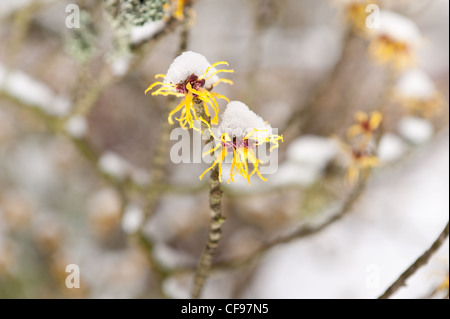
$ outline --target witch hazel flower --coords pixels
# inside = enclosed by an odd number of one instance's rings
[[[174,124],[173,117],[176,113],[181,113],[179,118],[176,118],[182,128],[191,128],[198,129],[194,125],[194,121],[198,121],[209,122],[208,118],[211,118],[211,124],[218,124],[218,117],[219,107],[216,99],[224,99],[230,101],[224,96],[212,91],[220,82],[234,84],[231,80],[219,78],[218,73],[233,73],[235,70],[225,69],[215,69],[220,65],[229,65],[224,61],[218,62],[211,65],[203,55],[190,51],[186,51],[175,59],[169,68],[166,75],[158,74],[155,78],[162,78],[165,80],[156,82],[149,86],[145,92],[146,93],[157,86],[161,86],[151,94],[167,96],[171,95],[183,98],[175,109],[170,112],[168,120],[171,125]],[[195,104],[203,104],[205,114],[207,118],[202,117],[195,108]],[[213,110],[211,115],[209,107]]]
[[[173,15],[176,19],[183,20],[184,18],[184,9],[185,3],[189,2],[191,0],[171,0],[172,6],[174,5],[175,7],[173,14]],[[168,5],[169,7],[171,6],[169,5]]]
[[[347,137],[351,139],[353,138],[362,136],[361,145],[367,145],[371,141],[374,135],[379,128],[383,118],[382,114],[378,111],[374,111],[369,114],[362,111],[357,111],[354,116],[354,119],[356,123],[349,127],[347,131]]]
[[[366,24],[368,16],[367,8],[371,5],[378,5],[378,0],[340,0],[338,1],[334,1],[339,3],[340,5],[344,7],[346,18],[349,24],[350,24],[354,31],[363,35],[367,32],[367,26]]]
[[[227,106],[222,116],[222,121],[219,127],[220,138],[218,138],[211,132],[215,140],[218,142],[215,147],[205,153],[204,155],[213,154],[217,156],[215,160],[212,164],[200,177],[201,180],[206,173],[218,165],[219,169],[219,179],[221,182],[222,165],[228,155],[232,156],[230,172],[230,177],[226,183],[234,182],[234,176],[239,174],[250,183],[250,177],[256,174],[264,181],[268,180],[262,176],[259,170],[259,164],[263,162],[257,158],[256,147],[270,144],[270,151],[279,146],[279,141],[283,141],[283,136],[272,134],[272,128],[263,119],[248,108],[244,103],[237,101],[232,101]],[[254,167],[251,171],[249,163]]]
[[[379,64],[392,64],[398,69],[403,69],[412,65],[416,62],[416,52],[423,40],[420,31],[415,23],[407,17],[401,15],[390,11],[382,10],[380,13],[380,24],[378,28],[373,28],[372,40],[369,49],[371,55]]]
[[[379,160],[375,154],[373,147],[370,145],[365,145],[361,144],[357,145],[350,145],[343,142],[338,137],[334,137],[337,143],[340,147],[347,160],[347,165],[346,179],[348,183],[352,185],[356,183],[362,179],[366,179],[369,177],[371,170],[379,165]]]
[[[423,116],[428,118],[434,115],[439,114],[445,104],[443,96],[437,89],[435,85],[428,75],[423,71],[419,69],[413,69],[403,74],[397,81],[394,91],[394,96],[397,101],[414,115]]]

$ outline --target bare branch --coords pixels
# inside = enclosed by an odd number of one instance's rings
[[[397,291],[402,287],[406,285],[406,282],[415,272],[428,263],[429,260],[443,244],[449,235],[449,222],[444,229],[428,250],[425,251],[412,265],[406,269],[394,283],[377,299],[388,299]]]

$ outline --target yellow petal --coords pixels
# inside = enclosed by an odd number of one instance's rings
[[[173,125],[174,123],[172,118],[174,114],[181,110],[185,105],[185,101],[183,100],[182,100],[175,109],[171,111],[168,117],[168,120],[169,124]]]
[[[347,174],[347,180],[352,184],[359,180],[359,176],[360,174],[359,169],[357,165],[352,164],[348,169]]]
[[[348,138],[352,138],[364,132],[363,131],[363,130],[359,124],[355,124],[351,126],[350,126],[346,133]]]
[[[145,90],[145,94],[156,86],[159,85],[163,85],[164,87],[164,83],[162,82],[156,82],[152,84]]]
[[[369,124],[371,130],[373,131],[377,129],[382,121],[383,117],[381,113],[379,111],[375,111],[371,113],[371,116]]]
[[[361,111],[357,111],[354,116],[356,122],[357,121],[358,123],[362,123],[368,121],[368,116],[365,112]]]

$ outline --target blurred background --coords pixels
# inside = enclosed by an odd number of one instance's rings
[[[169,155],[172,144],[167,116],[174,102],[166,97],[143,95],[157,73],[166,73],[173,59],[186,49],[202,53],[212,63],[225,60],[236,73],[228,75],[234,86],[220,85],[216,90],[232,100],[242,100],[285,136],[280,146],[278,169],[265,183],[253,177],[251,186],[241,179],[231,184],[223,183],[223,212],[226,217],[222,238],[203,297],[210,298],[376,298],[433,243],[448,221],[449,193],[448,89],[449,85],[449,2],[445,0],[357,1],[270,0],[100,1],[22,0],[0,2],[0,201],[0,298],[189,298],[195,268],[205,244],[209,225],[208,184],[198,178],[208,164],[172,164]],[[364,184],[351,185],[346,179],[348,155],[335,141],[337,136],[351,146],[346,131],[354,122],[355,111],[382,112],[382,126],[374,136],[373,154],[380,161]],[[448,240],[425,267],[421,268],[393,297],[406,298],[448,298]],[[396,13],[382,27],[371,31],[364,26],[367,5],[374,2],[383,10]],[[68,264],[79,265],[80,288],[67,288]],[[320,228],[333,214],[343,217]],[[80,9],[78,29],[76,17],[76,8]]]

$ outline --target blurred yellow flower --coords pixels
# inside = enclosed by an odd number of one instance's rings
[[[377,63],[384,64],[391,64],[397,69],[404,69],[415,65],[416,61],[416,51],[419,47],[422,41],[422,37],[420,31],[414,22],[406,17],[394,12],[386,11],[381,11],[380,16],[380,24],[378,27],[371,29],[372,35],[372,40],[369,47],[369,52],[371,56]]]
[[[428,118],[440,114],[443,110],[446,103],[442,93],[438,91],[434,83],[427,73],[419,69],[414,69],[404,73],[398,80],[394,89],[394,99],[415,116],[422,116]]]
[[[373,58],[378,62],[382,64],[386,64],[391,63],[398,69],[403,69],[407,67],[415,64],[416,60],[415,54],[407,44],[402,42],[398,42],[386,36],[382,36],[375,39],[370,43],[369,51]]]
[[[377,4],[377,1],[371,0],[359,0],[361,1],[356,0],[349,3],[346,8],[346,13],[347,19],[350,24],[355,32],[359,33],[363,36],[367,31],[366,21],[370,13],[367,10],[368,6],[372,4]]]
[[[359,147],[353,147],[343,142],[336,136],[334,138],[349,159],[349,162],[346,175],[346,179],[350,184],[354,184],[360,180],[361,178],[365,179],[369,177],[371,169],[379,165],[379,161],[378,159],[369,148],[367,145],[357,146]]]
[[[175,10],[174,17],[181,20],[184,19],[184,7],[186,0],[172,0],[172,1],[177,3],[176,12]]]
[[[371,168],[378,166],[379,161],[375,155],[371,155],[367,152],[357,150],[353,148],[351,155],[351,163],[348,169],[347,174],[347,179],[350,183],[354,183],[358,181],[362,177],[366,177],[369,173]]]
[[[370,113],[370,117],[367,113],[360,111],[356,112],[354,117],[357,124],[352,125],[347,131],[347,137],[352,138],[359,135],[363,135],[365,143],[369,141],[372,137],[374,132],[378,129],[383,118],[381,113],[377,111]]]

